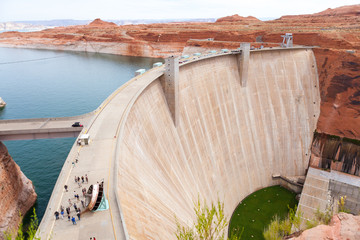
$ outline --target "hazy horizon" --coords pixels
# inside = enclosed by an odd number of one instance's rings
[[[137,0],[122,2],[115,0],[93,1],[95,0],[79,0],[75,1],[69,0],[56,1],[40,0],[0,0],[0,22],[8,22],[62,20],[92,20],[98,18],[106,20],[148,20],[185,19],[218,18],[236,14],[243,16],[252,16],[262,19],[273,19],[278,18],[284,15],[290,15],[309,14],[323,11],[329,8],[334,8],[346,5],[360,4],[357,0],[345,0],[341,1],[335,0],[323,0],[315,1],[305,0],[297,2],[281,0],[274,0],[270,2],[263,0],[254,0],[250,2],[240,2],[236,0],[224,0],[220,1],[210,0],[155,0],[151,1]]]

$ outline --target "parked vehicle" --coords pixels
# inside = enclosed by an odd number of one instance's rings
[[[82,123],[81,125],[80,122],[74,122],[76,123],[72,124],[72,127],[83,127]]]

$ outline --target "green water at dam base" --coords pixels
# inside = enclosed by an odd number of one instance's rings
[[[289,211],[288,207],[293,208],[297,203],[296,194],[280,186],[272,186],[256,191],[244,199],[235,210],[231,218],[229,226],[229,233],[236,233],[243,230],[241,239],[252,240],[250,239],[259,240],[263,240],[263,230],[267,227],[274,216],[277,215],[282,219],[286,217]]]

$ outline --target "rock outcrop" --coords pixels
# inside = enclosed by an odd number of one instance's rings
[[[252,16],[244,17],[237,15],[239,14],[234,14],[234,15],[221,18],[217,19],[216,23],[222,23],[226,22],[235,23],[244,23],[242,24],[257,23],[262,21]]]
[[[311,149],[310,166],[312,167],[329,170],[334,170],[346,173],[353,175],[360,176],[360,160],[359,156],[360,150],[360,142],[350,139],[337,137],[330,135],[317,133],[314,136]]]
[[[34,187],[32,183],[23,173],[18,166],[11,157],[8,152],[4,144],[0,142],[0,213],[0,239],[3,239],[3,231],[12,231],[16,229],[21,220],[19,216],[19,212],[23,217],[28,210],[32,207],[36,200],[37,196],[35,192]]]
[[[112,22],[108,22],[104,21],[99,18],[96,19],[90,23],[89,22],[89,26],[94,27],[99,27],[103,28],[110,27],[114,27],[118,26],[116,24]]]
[[[99,52],[133,56],[155,57],[160,58],[182,54],[184,48],[187,53],[200,52],[205,52],[212,49],[232,48],[238,46],[240,42],[251,42],[253,47],[271,47],[273,43],[279,44],[282,40],[281,35],[287,32],[293,33],[294,39],[294,44],[320,46],[314,50],[317,62],[320,84],[319,88],[321,93],[321,113],[317,128],[319,132],[351,138],[360,139],[360,125],[358,121],[360,113],[360,4],[332,9],[328,9],[319,13],[294,16],[286,16],[270,21],[261,21],[253,17],[243,17],[235,15],[218,19],[216,23],[181,23],[126,25],[120,26],[97,19],[88,25],[78,26],[62,27],[36,32],[28,33],[8,32],[0,34],[0,46],[18,47],[78,51]],[[197,41],[193,39],[210,39],[214,39],[214,42],[206,41]]]
[[[329,225],[320,225],[314,228],[306,230],[298,237],[292,238],[290,239],[294,240],[306,240],[310,239],[323,240],[356,240],[360,239],[360,216],[355,216],[351,214],[343,213],[338,213],[340,214],[334,215]]]

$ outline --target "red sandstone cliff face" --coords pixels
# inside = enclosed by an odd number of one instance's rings
[[[28,210],[32,207],[36,200],[37,196],[35,192],[34,187],[32,183],[21,171],[19,167],[13,160],[9,154],[4,144],[0,141],[0,212],[0,239],[3,239],[3,231],[11,231],[16,229],[21,220],[19,216],[19,211],[23,217]]]
[[[304,231],[299,237],[291,238],[293,240],[304,240],[308,239],[325,240],[356,240],[360,239],[360,216],[355,216],[350,214],[342,213],[338,213],[340,214],[334,215],[329,225],[320,225],[314,228]]]
[[[287,32],[294,33],[294,44],[313,46],[320,46],[314,50],[317,62],[320,84],[319,88],[321,93],[321,112],[317,128],[319,132],[360,139],[360,16],[360,4],[332,9],[328,9],[319,13],[295,16],[285,16],[275,20],[264,22],[252,17],[241,17],[237,15],[221,18],[215,23],[179,23],[117,26],[97,19],[88,25],[82,26],[61,27],[38,32],[26,33],[10,32],[0,34],[0,46],[8,46],[65,50],[99,52],[133,56],[162,57],[182,54],[184,48],[187,53],[200,52],[205,52],[210,49],[237,48],[240,42],[252,42],[253,47],[266,46],[273,46],[282,41],[281,35]],[[212,37],[215,42],[205,41],[197,41],[192,39],[207,39]]]

